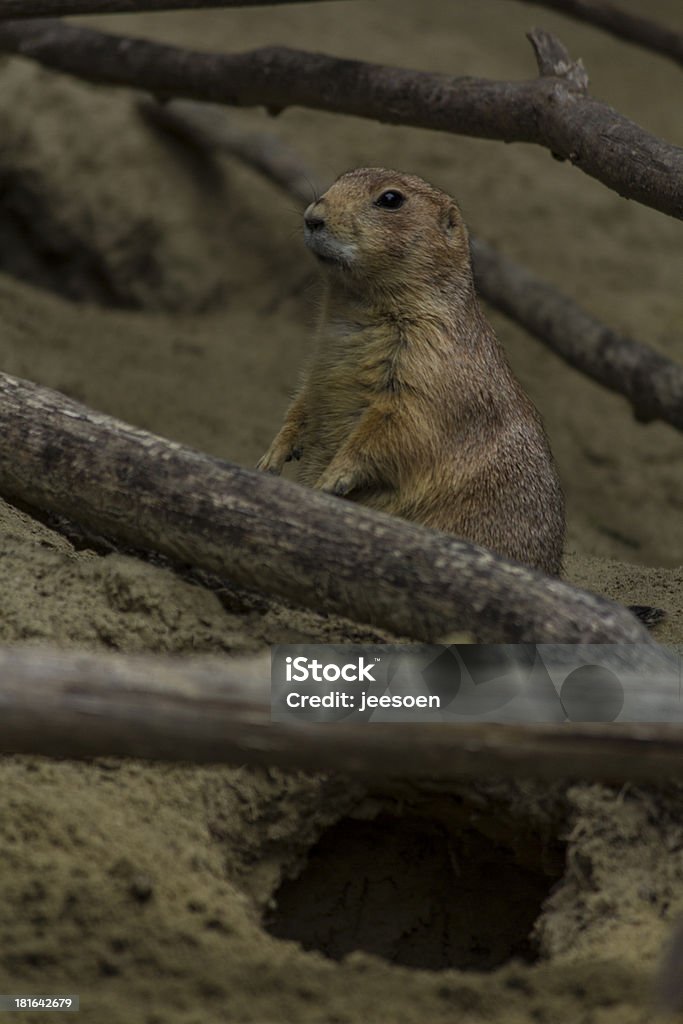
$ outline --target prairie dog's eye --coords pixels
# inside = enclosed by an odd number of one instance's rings
[[[381,208],[389,210],[395,210],[401,207],[405,203],[405,198],[403,194],[396,190],[388,190],[384,192],[375,200],[374,205]]]

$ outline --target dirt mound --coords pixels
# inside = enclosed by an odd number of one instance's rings
[[[19,61],[4,63],[0,78],[0,270],[73,300],[109,306],[180,311],[207,309],[227,301],[233,284],[226,263],[226,238],[238,243],[244,211],[235,210],[235,198],[227,181],[209,159],[195,160],[191,153],[151,130],[139,111],[136,95],[87,87]]]

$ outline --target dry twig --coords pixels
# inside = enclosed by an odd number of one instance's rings
[[[586,22],[603,29],[617,37],[670,58],[683,66],[683,34],[657,22],[626,10],[605,0],[526,0],[526,2],[555,10],[578,20]]]
[[[49,389],[0,374],[0,493],[9,499],[64,515],[95,531],[145,550],[159,551],[177,562],[205,569],[235,583],[321,611],[338,613],[415,639],[434,640],[458,630],[471,631],[484,642],[653,643],[648,633],[624,607],[503,559],[480,547],[268,475],[247,470],[170,442],[91,410]]]
[[[0,22],[0,51],[24,55],[53,68],[90,80],[146,90],[161,98],[182,97],[241,106],[266,106],[273,114],[293,105],[485,138],[541,144],[617,192],[676,217],[683,218],[683,150],[662,141],[585,92],[584,81],[560,44],[544,33],[532,34],[542,76],[532,81],[501,82],[412,71],[273,46],[235,55],[205,53],[103,33],[59,21]]]
[[[46,649],[0,648],[0,752],[75,758],[111,755],[199,763],[264,763],[299,769],[345,773],[371,781],[375,790],[389,779],[458,781],[464,778],[533,776],[548,779],[571,777],[612,781],[658,782],[683,773],[683,730],[680,726],[625,724],[503,725],[488,723],[424,725],[416,724],[324,724],[270,720],[270,658],[173,658],[75,653]]]

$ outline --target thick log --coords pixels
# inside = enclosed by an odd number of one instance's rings
[[[0,373],[0,495],[69,517],[90,529],[142,549],[159,551],[177,562],[202,568],[239,584],[324,612],[333,612],[387,629],[399,636],[432,641],[464,629],[486,642],[652,643],[649,634],[626,609],[610,601],[505,560],[480,547],[263,473],[247,470],[155,436],[92,410],[49,389]]]
[[[546,779],[572,778],[621,782],[658,782],[683,775],[683,726],[612,724],[505,725],[479,722],[464,724],[314,724],[303,721],[271,722],[269,696],[270,662],[268,655],[245,659],[207,658],[190,659],[74,653],[48,649],[0,648],[0,753],[41,755],[76,759],[112,755],[175,762],[253,764],[272,764],[294,769],[344,773],[361,778],[377,789],[390,780],[458,781],[466,778],[530,776]]]
[[[663,142],[585,91],[585,75],[577,74],[578,65],[559,57],[565,49],[545,33],[531,34],[542,74],[532,81],[500,82],[407,70],[280,47],[268,47],[241,54],[226,55],[206,53],[105,33],[54,20],[0,22],[0,52],[20,54],[50,67],[91,81],[143,89],[163,98],[182,97],[239,106],[263,106],[275,114],[292,105],[478,137],[542,145],[622,195],[683,219],[683,149]]]

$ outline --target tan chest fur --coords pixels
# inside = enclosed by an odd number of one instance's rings
[[[362,322],[339,319],[322,324],[317,343],[316,351],[306,375],[305,386],[309,394],[316,399],[310,403],[302,440],[308,458],[302,462],[298,475],[302,482],[312,483],[343,444],[368,408],[380,398],[380,376],[384,368],[398,361],[398,339],[391,336],[385,326],[369,325]]]

